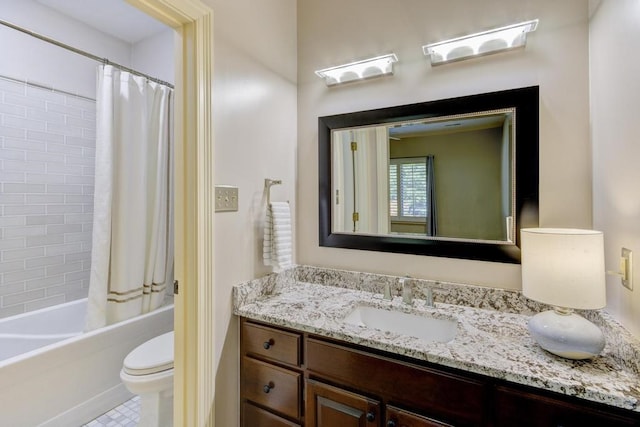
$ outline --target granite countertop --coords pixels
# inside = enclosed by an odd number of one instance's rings
[[[520,293],[461,285],[415,280],[415,297],[411,305],[404,304],[398,295],[391,301],[382,298],[381,289],[385,282],[397,283],[397,277],[305,267],[296,267],[287,273],[269,276],[239,285],[234,288],[234,313],[243,317],[299,330],[446,366],[577,397],[633,411],[640,412],[640,377],[637,364],[640,347],[635,339],[604,313],[598,313],[592,321],[600,323],[608,342],[601,355],[589,361],[576,361],[560,358],[542,350],[531,337],[526,326],[533,311],[527,307]],[[362,326],[345,323],[343,319],[358,305],[401,311],[429,317],[453,319],[457,320],[457,334],[453,340],[445,343],[425,341],[401,334],[384,332]],[[420,291],[425,286],[433,287],[436,301],[435,307],[427,307]],[[399,288],[394,286],[394,293],[399,295]]]

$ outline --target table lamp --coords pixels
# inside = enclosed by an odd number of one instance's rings
[[[603,234],[599,231],[576,229],[546,228],[526,228],[521,230],[522,268],[522,284],[523,294],[530,299],[553,306],[553,309],[537,314],[530,319],[528,326],[530,333],[542,348],[556,355],[571,359],[587,359],[597,356],[605,346],[604,335],[598,327],[586,319],[574,313],[572,309],[602,309],[606,304]]]

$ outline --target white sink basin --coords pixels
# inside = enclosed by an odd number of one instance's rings
[[[366,306],[358,306],[345,317],[344,322],[379,330],[383,332],[389,332],[401,334],[432,342],[448,342],[455,338],[457,331],[457,323],[455,320],[434,318]]]

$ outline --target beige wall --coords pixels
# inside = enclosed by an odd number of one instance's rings
[[[272,188],[272,200],[289,200],[295,214],[296,125],[296,0],[273,0],[256,2],[252,0],[206,0],[214,12],[214,93],[215,183],[239,186],[239,212],[216,213],[215,218],[215,350],[217,366],[215,400],[216,426],[238,426],[239,408],[239,339],[237,318],[232,315],[231,294],[233,285],[263,275],[269,271],[261,264],[262,224],[265,202],[263,190],[265,178],[282,179],[283,185]]]
[[[525,0],[521,1],[497,0],[474,2],[459,0],[405,0],[392,2],[380,0],[299,0],[298,5],[298,213],[298,263],[456,281],[506,288],[520,288],[520,267],[516,265],[318,247],[317,117],[327,115],[533,85],[540,85],[540,219],[543,226],[591,227],[591,156],[589,147],[588,72],[588,3],[582,0]],[[421,45],[450,37],[534,18],[540,18],[538,30],[530,35],[527,49],[431,68],[422,53]],[[314,74],[314,70],[388,52],[395,52],[399,57],[394,76],[328,88]]]
[[[636,0],[604,0],[593,14],[590,27],[591,124],[592,128],[593,160],[594,228],[604,231],[607,268],[613,270],[617,268],[621,247],[632,249],[636,258],[635,290],[631,292],[621,286],[620,279],[614,276],[607,276],[607,310],[611,312],[636,336],[640,336],[640,169],[640,102],[638,98],[640,91],[640,60],[637,55],[640,50],[640,3]]]

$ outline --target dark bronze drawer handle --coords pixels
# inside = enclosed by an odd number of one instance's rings
[[[396,423],[394,420],[389,420],[387,424],[387,427],[396,427],[397,424]]]
[[[266,350],[269,350],[275,343],[273,339],[269,339],[269,340],[264,342],[263,344],[263,348]]]
[[[269,382],[268,384],[263,386],[263,392],[267,394],[275,387],[275,384],[273,382]]]
[[[366,418],[368,422],[371,422],[375,421],[375,414],[373,412],[369,412],[366,414]]]

